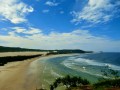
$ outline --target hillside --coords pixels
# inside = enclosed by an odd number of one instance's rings
[[[0,52],[15,52],[28,51],[41,51],[43,50],[34,49],[30,49],[17,47],[8,47],[0,46]]]
[[[63,54],[76,53],[90,53],[93,51],[86,51],[78,49],[69,49],[55,50],[49,50],[35,49],[22,48],[18,47],[8,47],[0,46],[0,52],[18,52],[31,51],[36,51],[45,52],[49,52],[49,54]]]

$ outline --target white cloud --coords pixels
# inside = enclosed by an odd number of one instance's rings
[[[28,34],[37,34],[41,33],[41,30],[39,29],[30,27],[29,30],[24,31],[23,33]]]
[[[91,34],[88,30],[75,30],[71,32],[67,33],[58,33],[52,32],[47,35],[44,34],[41,30],[36,28],[34,28],[27,30],[27,29],[23,32],[20,33],[26,33],[25,36],[21,36],[15,32],[13,31],[8,33],[10,34],[6,35],[0,35],[0,39],[1,45],[11,46],[15,46],[28,48],[32,48],[49,49],[80,49],[86,50],[103,51],[120,51],[120,40],[115,41],[105,37],[95,36]]]
[[[60,4],[58,3],[57,3],[53,1],[54,2],[50,1],[47,1],[45,4],[49,6],[58,6]]]
[[[41,12],[45,13],[48,13],[49,11],[49,9],[46,9]]]
[[[86,4],[81,11],[73,11],[72,14],[74,17],[75,18],[71,21],[74,22],[79,23],[84,20],[85,21],[93,23],[97,23],[106,22],[110,20],[111,20],[114,15],[118,10],[118,6],[120,6],[120,2],[119,0],[115,0],[114,2],[111,0],[88,0],[87,6]]]
[[[12,27],[14,28],[10,28],[16,31],[13,32],[21,33],[27,30],[21,27]]]
[[[60,11],[60,14],[64,14],[64,11]]]
[[[9,28],[9,29],[13,30],[9,32],[12,33],[10,32],[14,33],[12,32],[17,33],[30,34],[32,35],[33,34],[37,34],[41,33],[41,30],[36,28],[30,27],[28,29],[21,27],[11,27],[13,28]]]
[[[19,0],[0,0],[0,18],[1,16],[0,20],[8,20],[13,23],[15,24],[20,23],[27,21],[25,17],[27,13],[28,14],[29,12],[33,12],[33,8],[32,7],[27,5],[27,4],[24,3]]]
[[[15,32],[11,31],[13,32],[9,32],[7,33],[11,36],[16,36]]]

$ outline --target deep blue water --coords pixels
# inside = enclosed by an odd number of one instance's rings
[[[120,53],[116,53],[118,52],[114,53],[116,52],[112,53],[99,53],[89,54],[81,56],[83,58],[97,61],[98,62],[108,63],[120,66]]]

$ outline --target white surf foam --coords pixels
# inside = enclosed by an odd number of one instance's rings
[[[83,64],[81,65],[86,65],[99,66],[107,67],[114,70],[120,70],[120,66],[115,65],[108,63],[96,62],[98,61],[88,59],[80,58],[76,58],[78,59],[71,57],[73,58],[68,58],[68,59],[62,62],[62,64],[69,68],[70,68],[76,64],[76,65]]]
[[[63,77],[63,76],[57,73],[52,69],[51,70],[51,74],[56,77]]]

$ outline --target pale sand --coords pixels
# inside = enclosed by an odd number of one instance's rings
[[[39,58],[37,57],[38,58],[28,59],[30,60],[16,62],[8,63],[8,64],[4,66],[0,66],[0,90],[36,90],[36,84],[35,77],[28,74],[28,72],[29,64],[33,61]]]
[[[38,79],[37,73],[39,73],[35,71],[37,71],[36,62],[35,63],[32,61],[36,61],[37,59],[41,60],[50,58],[60,56],[67,56],[65,55],[54,55],[50,56],[44,56],[31,59],[23,61],[13,62],[9,63],[4,66],[0,66],[0,90],[35,90],[39,87],[40,88],[38,83],[37,82],[37,77]]]
[[[0,53],[0,57],[13,56],[19,56],[17,55],[21,56],[26,55],[27,56],[28,55],[32,55],[43,54],[44,55],[48,53],[46,52],[31,52],[27,51],[29,52],[6,52]]]
[[[35,58],[23,61],[12,62],[7,64],[4,66],[0,66],[0,90],[36,90],[36,86],[35,75],[31,76],[28,71],[30,63],[35,60],[40,58],[41,57],[36,57],[38,58]],[[0,57],[13,56],[25,56],[41,54],[44,55],[48,52],[6,52],[4,53],[0,53]]]

